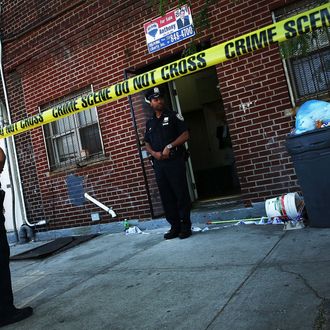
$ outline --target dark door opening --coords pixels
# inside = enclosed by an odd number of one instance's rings
[[[176,90],[178,103],[177,108],[183,115],[190,129],[190,139],[188,144],[191,155],[191,165],[197,190],[198,199],[206,199],[230,196],[235,195],[240,193],[240,187],[237,175],[233,150],[222,101],[218,86],[217,74],[215,68],[210,68],[200,72],[178,79],[173,83]]]

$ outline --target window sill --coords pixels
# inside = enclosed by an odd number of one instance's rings
[[[48,173],[47,171],[47,176],[55,175],[56,174],[63,172],[68,172],[66,171],[71,170],[83,168],[95,165],[95,164],[100,163],[111,160],[111,158],[112,157],[103,155],[96,158],[91,157],[86,159],[79,160],[74,163],[64,165],[60,167],[53,169],[51,169]]]

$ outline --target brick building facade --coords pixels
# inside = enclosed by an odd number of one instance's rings
[[[147,0],[125,1],[95,0],[48,0],[28,1],[3,1],[1,15],[1,34],[4,51],[3,61],[13,122],[34,115],[63,100],[91,90],[96,91],[124,80],[126,75],[130,77],[180,58],[191,40],[182,41],[152,54],[148,53],[143,26],[148,21],[159,16],[158,9]],[[299,99],[290,94],[289,80],[277,44],[227,62],[198,75],[192,80],[181,78],[168,86],[169,100],[177,100],[184,116],[192,126],[191,171],[195,178],[196,193],[192,192],[192,199],[215,198],[235,195],[248,202],[254,202],[299,189],[292,163],[285,149],[284,142],[293,125],[292,109],[295,101],[299,105]],[[144,122],[150,114],[140,93],[99,107],[79,124],[69,140],[68,129],[39,127],[16,136],[15,140],[28,219],[32,222],[46,219],[50,228],[64,228],[91,224],[91,212],[101,211],[88,201],[74,201],[70,191],[70,178],[77,179],[83,192],[87,192],[101,202],[114,208],[120,221],[125,218],[144,219],[161,214],[161,208],[150,165],[143,149],[143,136]],[[197,38],[193,41],[201,48],[207,48],[273,23],[275,13],[293,4],[305,5],[306,1],[273,0],[267,1],[220,1],[209,6],[209,28],[197,31]],[[98,149],[91,154],[81,146],[96,146],[90,143],[91,135],[84,135],[83,130],[98,135]],[[196,17],[203,7],[205,0],[191,1],[192,18]],[[198,109],[193,109],[192,101],[195,90],[187,88],[191,83],[204,100],[198,100]],[[69,152],[76,144],[80,146],[80,154],[68,159]],[[224,141],[224,129],[229,128],[231,142]],[[101,222],[115,221],[103,212]],[[228,144],[215,152],[212,148],[221,143]],[[221,131],[215,131],[214,120],[220,122]],[[169,1],[169,10],[177,6],[177,1]],[[229,156],[222,154],[224,150],[232,152]],[[205,120],[204,125],[197,125],[201,119]],[[77,133],[77,144],[72,138]],[[221,160],[214,159],[216,153]],[[214,164],[208,168],[205,163]],[[215,183],[219,178],[219,188]]]

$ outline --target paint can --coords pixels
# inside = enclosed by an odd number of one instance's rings
[[[292,193],[284,194],[278,197],[266,200],[265,205],[266,213],[268,218],[272,218],[277,217],[284,219],[297,219],[297,217],[301,216],[304,206],[304,202],[302,197],[296,192]]]

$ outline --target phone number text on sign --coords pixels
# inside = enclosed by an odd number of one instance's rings
[[[195,35],[195,31],[193,27],[191,26],[190,26],[188,27],[183,28],[180,30],[172,33],[158,40],[152,42],[148,44],[148,49],[150,53],[152,53],[185,39],[186,39]]]

